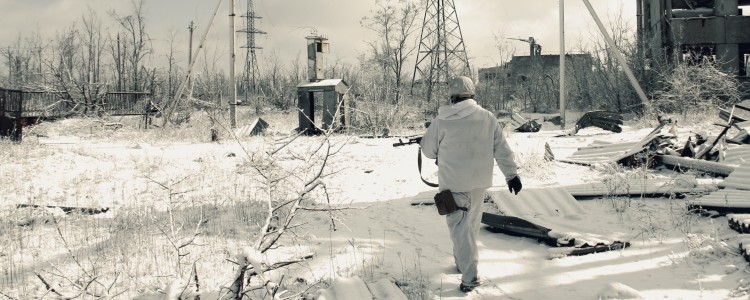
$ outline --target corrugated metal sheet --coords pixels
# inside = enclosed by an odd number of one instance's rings
[[[518,195],[509,193],[506,187],[493,187],[488,190],[487,194],[497,206],[498,210],[488,209],[489,213],[520,218],[529,222],[551,229],[548,234],[552,238],[570,240],[574,240],[576,246],[601,244],[608,245],[614,242],[624,242],[630,239],[631,234],[624,232],[599,232],[599,223],[605,223],[609,221],[598,216],[588,215],[579,202],[565,189],[560,187],[550,188],[523,189]],[[426,191],[414,197],[411,204],[424,203],[432,203],[432,198],[437,191]]]
[[[489,212],[504,215],[518,217],[537,225],[552,229],[548,234],[550,237],[567,240],[575,240],[575,245],[580,246],[585,244],[592,245],[602,244],[606,245],[616,242],[624,242],[630,239],[629,234],[622,232],[601,232],[598,222],[608,222],[600,216],[588,215],[579,202],[564,188],[556,187],[557,188],[523,189],[518,195],[512,194],[505,188],[492,188],[487,192],[498,208],[499,212]]]
[[[724,189],[696,199],[690,202],[692,205],[699,206],[727,207],[750,208],[750,191],[746,190]]]
[[[251,136],[260,134],[267,128],[269,127],[269,124],[261,118],[257,118],[249,124],[239,128],[235,129],[235,135],[239,137]]]
[[[659,137],[665,136],[661,133],[664,129],[660,130],[656,130],[639,141],[635,142],[611,143],[593,143],[586,147],[581,148],[570,156],[558,161],[587,165],[599,163],[615,163],[621,160],[646,150],[653,141]]]
[[[746,163],[750,163],[750,145],[730,145],[726,151],[724,160],[721,162],[728,164],[736,165],[740,165]]]
[[[562,216],[581,215],[585,212],[583,208],[571,194],[566,190],[562,188],[524,189],[516,195],[511,193],[505,188],[492,188],[487,192],[503,215],[507,215],[520,217],[529,216]]]
[[[671,195],[680,193],[684,194],[691,193],[703,193],[713,191],[717,189],[714,185],[703,184],[699,184],[694,177],[683,177],[669,178],[623,179],[619,181],[607,182],[594,182],[563,187],[575,198],[582,198],[604,196],[629,196],[633,197],[644,196],[658,196]]]
[[[721,188],[731,188],[745,190],[750,190],[750,162],[746,163],[738,167],[727,177],[720,183],[717,185]]]

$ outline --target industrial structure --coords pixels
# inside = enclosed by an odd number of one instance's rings
[[[529,55],[514,55],[510,61],[500,66],[478,69],[479,82],[492,82],[501,86],[501,96],[505,99],[512,98],[521,84],[533,76],[550,76],[558,73],[560,69],[560,54],[542,54],[542,47],[532,36],[527,39],[508,38],[511,39],[529,43]],[[593,59],[590,53],[570,54],[565,54],[567,67],[573,66],[581,70],[590,70],[593,63]]]
[[[637,0],[637,22],[638,36],[652,58],[670,61],[679,60],[689,62],[700,61],[706,58],[716,62],[718,66],[722,71],[742,77],[747,77],[748,58],[750,54],[750,16],[743,16],[740,6],[750,5],[750,0]]]
[[[349,124],[347,99],[345,96],[348,90],[346,82],[341,79],[325,79],[324,71],[326,56],[329,51],[329,43],[327,38],[319,35],[307,36],[308,72],[308,81],[301,83],[297,86],[298,92],[299,126],[296,130],[309,134],[319,134],[323,130],[346,128]],[[316,122],[317,114],[322,114],[320,120]]]
[[[469,64],[454,2],[453,0],[427,0],[414,71],[412,79],[412,93],[416,83],[425,86],[426,103],[430,103],[438,87],[447,91],[447,83],[450,78],[459,75],[472,75]]]
[[[257,60],[256,50],[263,49],[256,44],[256,35],[266,34],[266,32],[259,30],[256,26],[256,19],[261,19],[261,17],[256,15],[254,8],[253,0],[247,0],[246,14],[243,16],[245,19],[246,25],[245,29],[238,31],[246,33],[246,44],[241,47],[246,48],[246,57],[244,69],[244,87],[245,100],[247,101],[250,94],[254,95],[257,94],[257,76],[259,76],[259,72]]]

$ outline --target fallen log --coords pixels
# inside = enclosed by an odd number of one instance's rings
[[[655,158],[658,163],[668,166],[678,168],[683,168],[697,170],[718,175],[727,176],[734,171],[735,167],[730,165],[714,162],[670,155],[657,155]]]

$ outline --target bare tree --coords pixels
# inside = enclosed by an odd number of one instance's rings
[[[37,89],[44,88],[46,82],[45,81],[43,65],[45,51],[47,47],[41,36],[38,28],[28,37],[24,38],[19,34],[16,41],[12,44],[0,49],[0,54],[5,60],[6,67],[8,68],[7,76],[8,84],[16,88],[29,89]]]
[[[593,58],[593,71],[590,83],[592,104],[590,108],[603,109],[609,109],[621,112],[628,112],[639,109],[640,104],[633,88],[628,80],[622,68],[615,58],[611,49],[604,41],[599,31],[590,33],[592,42],[589,50]],[[609,32],[617,47],[625,57],[632,57],[636,52],[636,45],[634,37],[634,33],[622,14],[609,15]]]
[[[166,82],[167,82],[166,97],[169,99],[173,99],[176,92],[176,81],[180,77],[176,75],[176,73],[178,68],[176,62],[175,55],[178,51],[175,50],[175,41],[177,34],[177,30],[171,30],[169,34],[169,53],[165,55],[168,61],[167,79]]]
[[[300,82],[293,82],[291,76],[287,77],[290,79],[285,79],[284,65],[281,60],[277,52],[272,52],[265,57],[265,62],[263,65],[263,76],[261,78],[260,84],[265,91],[266,91],[271,105],[280,109],[287,109],[291,107],[291,103],[288,99],[295,93],[289,90],[289,85],[295,86]],[[296,67],[300,67],[301,63],[298,61]]]
[[[127,64],[127,70],[130,74],[130,89],[133,91],[139,91],[143,88],[142,83],[144,79],[141,73],[142,65],[144,58],[152,52],[151,47],[151,40],[145,30],[146,26],[143,5],[143,0],[131,0],[132,7],[132,11],[129,15],[121,16],[112,10],[110,13],[111,17],[119,23],[123,31],[123,55]],[[126,71],[123,67],[122,71]]]
[[[30,69],[33,74],[31,81],[26,85],[33,85],[42,89],[46,88],[48,84],[44,69],[45,51],[47,50],[47,46],[42,37],[38,27],[27,40],[27,45],[28,49],[31,54]]]
[[[8,80],[10,85],[14,87],[21,87],[25,82],[24,78],[29,65],[30,58],[24,50],[22,46],[22,38],[20,34],[17,38],[15,43],[2,49],[2,55],[6,60],[6,64],[8,68]]]
[[[509,97],[515,85],[515,77],[509,77],[510,73],[510,63],[515,52],[515,48],[511,44],[503,32],[498,32],[494,34],[495,46],[498,60],[495,67],[490,72],[484,73],[485,77],[479,77],[477,84],[477,99],[483,106],[497,110],[506,108]]]
[[[393,83],[393,103],[399,103],[405,74],[405,63],[416,49],[416,45],[413,40],[413,35],[418,28],[416,22],[421,7],[419,1],[401,0],[395,4],[390,0],[376,0],[376,9],[371,16],[364,17],[360,22],[362,26],[371,30],[376,33],[378,40],[368,42],[372,55],[371,59],[382,69],[382,80],[387,90]]]
[[[57,34],[54,51],[55,55],[48,65],[55,79],[54,90],[59,93],[60,97],[72,103],[71,111],[81,113],[88,113],[94,111],[100,111],[106,89],[107,79],[102,77],[102,69],[101,64],[105,41],[101,28],[101,22],[95,12],[89,8],[88,13],[81,18],[81,27],[74,25]]]

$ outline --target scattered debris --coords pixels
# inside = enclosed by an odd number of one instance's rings
[[[541,129],[541,125],[535,120],[527,120],[523,117],[517,113],[510,114],[511,120],[515,121],[518,127],[513,131],[520,132],[537,132]]]
[[[662,133],[664,126],[660,125],[657,130],[648,135],[637,142],[609,143],[597,141],[586,147],[580,148],[568,158],[558,160],[559,161],[585,165],[590,165],[598,163],[618,163],[624,165],[638,165],[644,162],[648,162],[652,156],[657,154],[659,150],[663,148],[670,143],[672,135],[668,133]]]
[[[719,109],[720,112],[719,115],[721,119],[728,123],[732,122],[737,123],[741,123],[750,120],[750,100],[746,100],[734,105],[730,111],[720,108]],[[735,110],[739,107],[739,111]]]
[[[519,127],[514,130],[517,132],[536,132],[540,131],[541,127],[541,123],[540,125],[536,120],[531,120],[526,122]]]
[[[706,194],[718,189],[713,185],[703,184],[699,184],[695,177],[686,175],[682,175],[674,178],[645,178],[631,179],[623,178],[614,182],[594,182],[563,187],[575,198],[578,200],[588,199],[611,196],[646,197],[676,196],[678,198],[682,198],[687,194]]]
[[[734,124],[734,127],[738,129],[739,131],[734,137],[730,138],[727,139],[727,142],[735,144],[750,144],[750,136],[747,131],[750,131],[750,121],[746,121],[738,124]]]
[[[547,142],[545,142],[545,146],[544,159],[546,161],[554,161],[555,159],[555,157],[551,149],[551,148]]]
[[[750,262],[750,236],[746,235],[740,235],[739,240],[739,249],[740,253],[747,262]]]
[[[735,170],[734,166],[722,163],[696,159],[671,155],[657,155],[654,160],[660,164],[671,168],[677,171],[696,170],[711,174],[722,176],[727,176]]]
[[[723,163],[738,166],[747,162],[750,162],[750,145],[728,145],[723,158]]]
[[[711,216],[719,216],[734,213],[750,213],[750,191],[745,190],[723,189],[702,197],[695,199],[688,204],[688,209],[689,211]]]
[[[693,156],[693,158],[711,160],[716,161],[720,159],[721,155],[718,150],[713,151],[716,146],[722,141],[727,140],[726,135],[731,128],[736,128],[740,129],[740,133],[734,137],[729,139],[738,144],[742,144],[748,138],[746,129],[738,126],[738,123],[743,123],[747,121],[744,118],[736,117],[736,112],[744,111],[745,112],[750,113],[750,100],[746,100],[741,104],[735,104],[725,119],[723,115],[725,111],[720,111],[720,117],[726,120],[726,124],[715,123],[715,125],[723,127],[722,131],[708,142],[702,144],[698,151]]]
[[[482,223],[488,225],[491,232],[502,233],[514,236],[519,236],[533,238],[550,246],[557,247],[569,247],[574,245],[574,239],[556,238],[549,235],[551,229],[543,226],[538,225],[518,217],[501,215],[484,212],[482,216]]]
[[[234,132],[238,136],[251,136],[258,135],[265,131],[269,126],[269,124],[261,118],[257,118],[248,125],[239,128]]]
[[[740,233],[750,233],[750,214],[727,214],[728,224],[730,228]]]
[[[557,248],[548,250],[552,258],[568,255],[581,255],[625,248],[631,245],[626,241],[622,241],[622,237],[612,233],[593,233],[591,223],[586,217],[586,213],[583,208],[572,195],[562,188],[527,189],[513,197],[504,187],[500,189],[492,189],[488,191],[491,199],[504,199],[500,201],[494,201],[498,209],[498,214],[485,212],[482,217],[482,223],[489,226],[490,231],[531,238]]]
[[[577,121],[572,134],[576,134],[579,130],[588,127],[593,126],[617,133],[623,132],[621,127],[619,126],[623,124],[623,117],[619,113],[608,111],[601,110],[599,111],[591,111],[586,113]]]
[[[738,167],[727,177],[721,182],[717,185],[721,188],[732,188],[742,190],[750,190],[750,161]]]
[[[562,119],[560,115],[553,115],[555,116],[548,117],[544,117],[543,120],[545,122],[549,122],[553,124],[558,126],[562,125]]]

